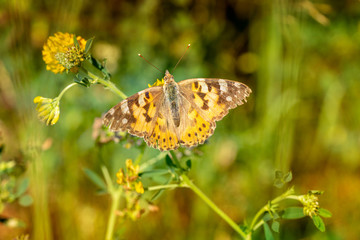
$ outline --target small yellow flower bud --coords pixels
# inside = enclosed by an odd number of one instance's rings
[[[136,183],[135,184],[135,191],[141,194],[145,193],[144,192],[144,190],[143,185],[141,181],[140,181]]]
[[[37,103],[36,111],[38,112],[38,116],[40,120],[44,122],[48,125],[53,125],[58,121],[60,114],[59,102],[58,98],[51,99],[49,98],[45,98],[40,96],[36,96],[33,101],[36,105]]]
[[[121,169],[117,172],[116,176],[117,178],[116,182],[120,185],[124,184],[125,182],[125,177],[123,169]]]

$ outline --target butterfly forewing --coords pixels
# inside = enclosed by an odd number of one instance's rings
[[[180,92],[183,97],[184,101],[190,104],[185,104],[182,110],[188,114],[182,114],[183,118],[180,131],[181,135],[181,143],[186,146],[193,146],[202,143],[213,134],[216,125],[215,121],[221,120],[228,112],[228,110],[234,108],[246,101],[246,97],[252,92],[245,84],[229,80],[219,79],[190,79],[179,82]]]
[[[104,125],[109,126],[112,131],[124,131],[128,130],[132,134],[137,136],[142,137],[151,131],[154,124],[157,118],[156,116],[160,104],[158,104],[163,96],[162,91],[162,87],[153,87],[139,92],[124,100],[115,106],[106,113],[103,119]]]
[[[244,84],[234,81],[222,79],[200,79],[190,79],[182,81],[179,84],[181,92],[185,95],[187,99],[188,99],[197,105],[200,109],[199,111],[203,113],[210,121],[218,121],[222,119],[228,112],[228,110],[234,108],[239,105],[243,104],[243,101],[246,101],[246,97],[248,97],[252,90]]]

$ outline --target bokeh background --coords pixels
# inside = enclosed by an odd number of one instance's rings
[[[0,224],[0,239],[11,239],[22,233],[28,233],[31,239],[103,239],[110,203],[108,196],[96,194],[96,186],[85,176],[84,169],[88,168],[101,175],[100,167],[103,163],[110,169],[113,177],[126,158],[135,158],[139,151],[135,149],[126,149],[120,144],[110,144],[100,149],[92,138],[93,121],[121,99],[100,86],[71,88],[62,99],[60,120],[56,125],[48,127],[38,121],[33,101],[34,96],[55,97],[71,80],[70,76],[46,71],[41,52],[47,37],[59,31],[74,33],[85,38],[95,37],[92,53],[98,59],[106,58],[108,68],[116,85],[129,96],[164,76],[137,56],[139,52],[162,70],[172,69],[188,44],[193,44],[185,57],[173,73],[176,81],[197,77],[218,77],[237,80],[246,84],[254,91],[246,104],[234,110],[218,124],[215,133],[204,146],[197,149],[203,154],[194,161],[190,176],[199,187],[238,223],[248,220],[269,200],[282,192],[273,186],[274,170],[293,171],[292,183],[299,194],[313,189],[326,191],[320,198],[320,205],[333,213],[333,217],[325,220],[327,232],[319,233],[308,218],[297,221],[282,222],[278,239],[358,239],[360,235],[360,193],[360,93],[360,5],[359,1],[318,0],[268,1],[226,0],[222,1],[198,0],[77,1],[1,0],[0,5],[0,116],[1,142],[5,146],[1,161],[14,160],[26,171],[20,177],[28,177],[30,181],[29,191],[34,201],[30,207],[23,207],[15,203],[7,205],[1,215],[21,219],[26,223],[26,228],[11,228]],[[237,238],[233,230],[188,189],[177,189],[165,192],[156,202],[160,211],[146,215],[137,221],[127,220],[118,227],[121,239],[211,239],[224,240]],[[158,154],[158,150],[146,149],[143,161]],[[257,239],[263,239],[260,230]]]

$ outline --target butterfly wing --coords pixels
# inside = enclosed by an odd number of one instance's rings
[[[179,146],[179,142],[174,125],[168,116],[170,110],[168,108],[164,100],[163,88],[159,86],[160,87],[152,87],[137,93],[119,103],[108,111],[103,118],[103,124],[109,127],[111,131],[127,131],[131,134],[139,137],[143,137],[146,142],[149,146],[162,150],[168,150],[175,149]]]
[[[221,120],[224,116],[228,114],[228,110],[244,103],[251,92],[251,89],[244,84],[235,81],[220,79],[188,79],[178,83],[182,97],[183,105],[181,109],[181,116],[182,122],[180,125],[180,139],[182,144],[186,146],[192,146],[203,143],[206,139],[212,135],[216,126],[215,122]]]
[[[103,119],[103,125],[109,126],[110,130],[115,131],[127,131],[131,134],[139,137],[143,137],[147,135],[151,132],[156,119],[156,115],[159,107],[161,107],[156,103],[161,102],[163,96],[163,92],[162,87],[152,87],[139,92],[122,101],[118,104],[109,110],[105,115]]]

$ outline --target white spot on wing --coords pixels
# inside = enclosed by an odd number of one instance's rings
[[[129,121],[125,118],[123,120],[122,118],[122,123],[125,124]]]
[[[112,108],[107,112],[111,115],[113,115],[115,111],[114,108]]]
[[[226,81],[222,79],[219,80],[220,90],[223,92],[227,92],[228,91],[228,87]]]
[[[232,101],[232,97],[231,96],[227,96],[226,99],[226,101],[230,101],[228,102]]]
[[[201,92],[203,93],[207,93],[208,91],[208,87],[206,83],[202,81],[200,81],[199,84],[201,87]]]
[[[128,103],[129,102],[125,101],[121,104],[121,109],[122,113],[127,114],[131,113],[130,112],[128,107]]]
[[[144,94],[139,94],[138,102],[140,106],[144,106],[145,104],[144,98]]]
[[[233,85],[235,85],[235,87],[240,88],[241,84],[237,82]]]

